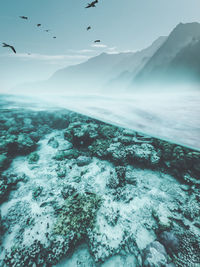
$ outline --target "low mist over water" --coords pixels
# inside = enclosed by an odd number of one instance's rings
[[[190,93],[180,92],[174,93],[160,93],[156,92],[149,94],[127,94],[103,96],[101,95],[64,95],[66,96],[56,95],[50,96],[44,95],[39,98],[23,96],[5,96],[10,102],[10,107],[14,107],[18,105],[40,109],[51,108],[57,107],[72,110],[112,124],[121,126],[142,132],[144,133],[180,144],[198,149],[200,149],[200,145],[199,141],[200,137],[200,93],[197,91],[191,91]]]

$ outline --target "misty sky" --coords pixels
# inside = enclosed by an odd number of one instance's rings
[[[90,0],[0,0],[0,42],[5,42],[15,46],[17,54],[13,54],[9,49],[0,47],[0,92],[1,92],[21,82],[46,79],[54,72],[58,69],[72,64],[76,64],[86,60],[90,57],[98,54],[102,52],[108,52],[133,51],[144,48],[152,43],[158,36],[168,35],[173,28],[180,22],[191,22],[195,21],[200,22],[199,9],[200,11],[200,0],[194,0],[100,0],[96,8],[86,9],[84,7]],[[96,39],[102,39],[101,47],[95,47],[93,41]],[[27,21],[19,19],[20,14],[31,18]],[[91,24],[92,30],[87,32],[86,27]],[[36,27],[36,23],[42,23],[41,29]],[[49,33],[44,32],[45,29],[51,29]],[[58,39],[53,39],[54,35]]]

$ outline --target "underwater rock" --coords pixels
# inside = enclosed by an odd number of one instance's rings
[[[109,147],[111,143],[111,141],[107,139],[96,139],[88,148],[88,149],[91,154],[91,156],[96,156],[100,158],[105,159],[107,158],[109,153],[108,150]]]
[[[186,168],[185,155],[184,151],[180,146],[176,146],[173,151],[172,156],[172,158],[171,165],[174,166],[179,169],[184,169]]]
[[[74,159],[79,158],[77,157],[81,154],[80,153],[78,150],[74,149],[68,149],[70,150],[62,151],[58,151],[54,157],[55,160],[62,161],[66,159]]]
[[[159,231],[169,230],[172,224],[172,222],[170,218],[171,217],[171,213],[168,208],[163,204],[165,203],[160,204],[157,208],[153,209],[152,214],[156,221],[157,221],[159,229],[161,230]]]
[[[8,212],[5,217],[3,217],[5,221],[5,225],[7,229],[11,229],[15,227],[16,225],[16,224],[20,226],[23,232],[26,227],[29,227],[29,224],[27,224],[28,221],[32,221],[31,215],[31,204],[27,201],[23,200],[25,201],[18,201],[8,209]]]
[[[134,185],[138,184],[137,183],[137,175],[135,175],[133,170],[129,165],[126,169],[125,175],[125,179],[126,183]]]
[[[61,207],[61,211],[59,213],[57,221],[54,228],[54,232],[59,235],[68,236],[72,232],[75,236],[75,242],[84,238],[89,230],[93,229],[95,222],[96,218],[96,214],[101,204],[101,198],[94,194],[80,194],[76,192],[65,199],[65,204]]]
[[[126,168],[127,167],[121,166],[117,166],[115,169],[119,182],[119,186],[124,186],[125,182]]]
[[[8,162],[9,162],[7,157],[5,153],[3,154],[1,154],[0,157],[0,171],[1,171],[7,168],[8,164]]]
[[[119,135],[120,133],[119,128],[115,126],[111,125],[109,125],[101,123],[98,128],[99,138],[106,139],[104,138],[109,139],[110,139],[115,137]]]
[[[41,194],[43,190],[43,187],[41,186],[37,186],[37,187],[33,189],[32,196],[34,200],[38,200],[37,199]]]
[[[127,153],[123,145],[119,142],[115,143],[111,143],[108,149],[107,150],[112,161],[113,161],[120,164],[126,163],[127,157]]]
[[[127,147],[126,152],[127,150],[127,155],[130,161],[134,163],[135,162],[139,163],[147,167],[149,166],[153,166],[158,164],[160,160],[160,152],[155,150],[154,146],[150,144],[144,143],[140,145],[134,145]]]
[[[63,151],[68,150],[73,148],[73,144],[69,142],[68,143],[65,139],[65,142],[60,144],[59,145],[59,151]]]
[[[66,167],[66,166],[64,163],[63,165],[61,161],[60,165],[59,163],[56,169],[57,175],[60,179],[61,178],[65,177],[67,172]]]
[[[197,201],[196,197],[197,196],[193,195],[189,197],[187,202],[183,205],[182,210],[185,217],[193,222],[194,222],[196,218],[198,220],[200,217],[200,201]]]
[[[27,160],[28,158],[28,163],[30,164],[34,164],[35,163],[39,160],[39,156],[37,152],[32,152],[32,153],[28,155]]]
[[[123,187],[119,187],[116,189],[112,191],[114,192],[109,192],[113,194],[113,199],[116,201],[121,201],[125,203],[129,203],[132,199],[133,201],[134,196],[135,188],[133,185],[129,184],[128,184]]]
[[[4,174],[0,176],[0,203],[4,202],[9,196],[9,192],[15,188],[18,182],[26,182],[28,179],[29,178],[25,176],[27,175],[22,174],[18,174],[8,173],[5,172]]]
[[[82,166],[89,165],[91,162],[91,158],[89,157],[83,156],[79,156],[76,161],[76,162],[78,166]]]
[[[0,245],[1,243],[1,238],[3,231],[3,222],[1,214],[1,210],[0,212]]]
[[[65,132],[64,134],[67,141],[72,142],[74,146],[80,147],[89,146],[98,136],[98,125],[94,123],[87,123],[73,122],[75,123],[71,123],[68,128]]]
[[[179,244],[179,248],[173,255],[174,262],[176,266],[180,267],[185,266],[199,266],[200,262],[200,252],[199,254],[200,248],[200,238],[197,234],[197,237],[195,234],[188,230],[186,230],[182,232],[184,233],[180,233],[178,234]]]
[[[141,266],[148,267],[161,267],[166,266],[168,261],[167,258],[167,254],[165,249],[164,246],[157,241],[155,241],[151,243],[144,249],[143,254],[143,265]]]
[[[200,152],[198,152],[192,151],[194,152],[190,152],[186,154],[186,157],[187,163],[191,169],[192,171],[193,169],[194,174],[199,175],[200,173]]]
[[[27,248],[24,247],[22,250],[20,247],[14,246],[12,247],[11,251],[6,253],[4,261],[5,266],[23,266],[21,267],[30,266],[43,266],[45,262],[45,256],[43,252],[43,247],[40,241],[36,240],[35,241],[32,245]]]
[[[164,245],[169,254],[172,255],[172,254],[177,252],[179,248],[180,243],[179,240],[174,232],[170,231],[171,232],[167,231],[163,231],[165,232],[162,232],[159,238],[160,242]]]
[[[76,191],[76,190],[72,185],[68,184],[69,185],[65,185],[62,189],[61,193],[64,199],[67,199],[68,197],[73,195]]]
[[[112,206],[112,208],[108,208],[105,212],[104,215],[107,222],[110,226],[115,226],[117,224],[119,217],[119,211],[118,209],[114,209]]]
[[[40,139],[42,136],[39,132],[32,131],[29,135],[29,136],[33,141],[37,143]]]
[[[53,137],[51,137],[48,141],[48,145],[49,145],[53,148],[58,148],[59,146],[59,144],[57,140]]]
[[[20,134],[17,139],[17,149],[18,153],[22,154],[24,154],[22,155],[27,154],[33,151],[36,147],[36,143],[34,142],[33,141],[27,134]]]
[[[119,186],[120,186],[120,183],[118,175],[114,172],[111,172],[109,176],[107,178],[107,182],[106,184],[108,188],[115,189]]]

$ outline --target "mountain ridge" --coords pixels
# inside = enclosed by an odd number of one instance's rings
[[[182,54],[182,58],[187,55],[187,50],[186,48],[191,45],[195,39],[200,40],[200,24],[196,22],[192,23],[187,23],[185,24],[181,23],[176,26],[173,30],[168,37],[166,41],[157,51],[141,71],[137,75],[133,82],[147,83],[152,81],[154,82],[158,81],[159,83],[163,78],[164,82],[170,81],[173,82],[175,81],[174,76],[178,75],[177,83],[178,82],[184,81],[184,73],[180,70],[184,66],[177,65],[175,69],[175,64],[172,64],[172,62],[176,62],[176,58],[179,53],[185,49],[185,55]],[[189,67],[185,61],[184,69],[190,72]],[[173,73],[173,79],[170,78]]]

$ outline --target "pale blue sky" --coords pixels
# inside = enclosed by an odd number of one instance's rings
[[[191,22],[196,21],[200,22],[200,0],[194,0],[100,0],[96,8],[86,9],[84,7],[90,0],[0,0],[0,41],[14,45],[17,51],[16,56],[8,49],[0,47],[0,92],[18,83],[26,81],[30,81],[46,79],[56,70],[63,67],[81,62],[88,58],[104,51],[111,52],[133,50],[137,50],[146,47],[158,37],[162,35],[168,35],[173,28],[180,22]],[[93,41],[100,38],[104,47],[93,47]],[[31,18],[27,21],[19,19],[20,14]],[[86,28],[89,24],[93,29],[87,33]],[[37,23],[41,23],[43,27],[39,28],[35,27]],[[44,32],[44,29],[52,29],[49,33]],[[26,54],[31,52],[31,57]],[[55,35],[57,39],[51,38]]]

